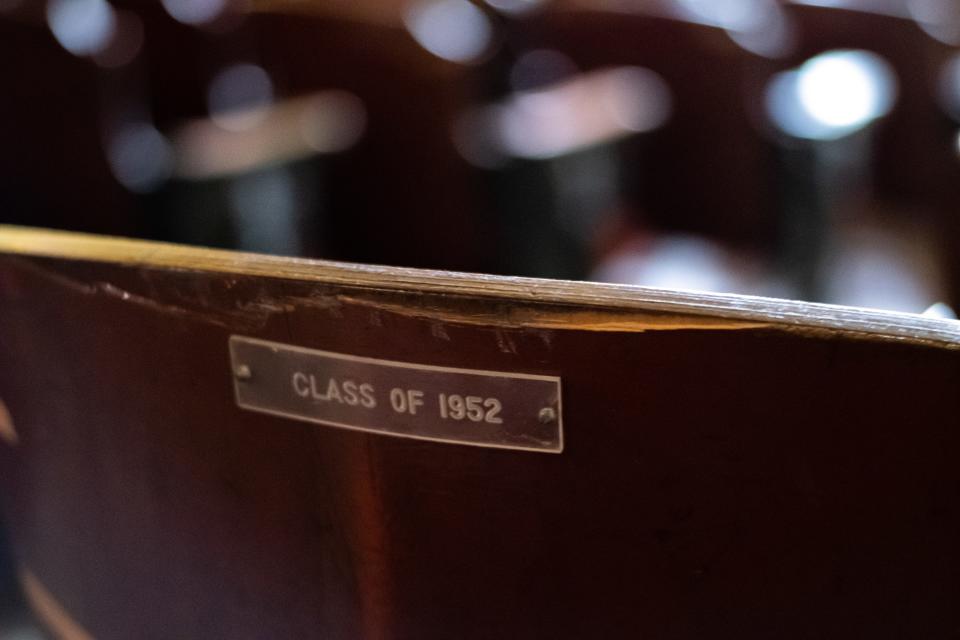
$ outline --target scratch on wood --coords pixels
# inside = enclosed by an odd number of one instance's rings
[[[553,341],[553,331],[535,331],[536,335],[540,338],[544,345],[547,349],[551,349]]]
[[[262,300],[237,306],[237,310],[233,312],[222,310],[213,311],[188,309],[184,307],[162,303],[147,297],[132,293],[107,282],[97,282],[92,285],[95,293],[100,293],[158,313],[180,317],[186,319],[232,329],[239,328],[246,330],[255,330],[262,329],[272,315],[283,312],[286,306]]]
[[[99,281],[85,282],[77,280],[27,261],[21,261],[20,266],[36,275],[67,289],[85,296],[104,296],[163,314],[231,329],[240,329],[250,331],[262,329],[272,315],[282,312],[286,309],[286,305],[263,299],[237,306],[236,311],[230,311],[219,309],[215,311],[194,309],[158,302],[152,298],[128,291],[108,282]]]
[[[406,317],[456,324],[480,325],[507,328],[531,328],[538,329],[636,332],[674,330],[736,330],[764,328],[771,324],[718,318],[667,314],[641,313],[636,311],[604,310],[576,310],[564,307],[498,307],[498,312],[472,313],[437,307],[418,307],[362,296],[342,294],[337,297],[343,302]],[[551,338],[545,337],[545,341],[548,345]]]
[[[306,306],[315,309],[326,310],[334,317],[339,318],[343,318],[342,301],[338,296],[322,291],[310,294],[309,296],[292,296],[287,299],[287,302],[297,305]]]
[[[636,331],[690,329],[716,330],[767,327],[780,331],[795,327],[806,336],[805,329],[825,330],[828,335],[855,339],[891,341],[960,350],[960,322],[903,313],[729,294],[686,292],[621,285],[522,278],[352,264],[261,255],[0,225],[0,260],[19,256],[105,263],[164,272],[175,271],[290,280],[322,287],[361,291],[359,295],[379,297],[388,293],[410,296],[427,295],[506,306],[528,306],[542,317],[514,318],[515,322],[533,322],[529,326],[594,331]],[[544,308],[592,310],[595,322],[582,315],[579,325],[555,312],[544,320]],[[464,321],[477,322],[477,313],[464,313]],[[491,314],[502,322],[502,314]]]
[[[497,344],[501,352],[516,355],[517,351],[516,345],[510,335],[500,330],[496,330],[495,333]]]
[[[443,323],[435,322],[430,325],[431,334],[435,337],[442,340],[446,341],[450,341],[450,337]]]

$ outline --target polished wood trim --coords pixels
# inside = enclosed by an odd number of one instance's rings
[[[587,330],[624,330],[754,328],[766,325],[790,330],[838,333],[866,338],[929,344],[944,348],[960,349],[960,321],[887,311],[730,294],[688,292],[623,285],[499,276],[356,264],[265,255],[41,229],[0,225],[0,253],[180,270],[271,277],[329,285],[358,290],[465,297],[525,304],[544,309],[561,306],[621,314],[600,322],[588,313],[579,317],[568,314],[552,319],[539,316],[518,319],[516,325]],[[644,311],[672,315],[668,320],[640,320]]]

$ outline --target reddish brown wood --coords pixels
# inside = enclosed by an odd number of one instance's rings
[[[789,325],[774,313],[732,321],[729,300],[715,299],[681,315],[637,308],[642,290],[623,289],[619,311],[541,292],[534,281],[518,281],[512,298],[496,292],[507,280],[489,280],[489,296],[440,289],[429,273],[402,286],[386,277],[303,263],[256,276],[249,257],[236,255],[234,268],[184,258],[181,268],[161,267],[161,245],[142,245],[141,263],[25,255],[0,231],[0,390],[18,434],[17,444],[0,441],[0,489],[18,560],[95,638],[546,638],[629,637],[677,638],[948,637],[960,626],[958,363],[956,326],[889,315],[890,331],[812,321],[826,308],[809,306],[810,326]],[[561,455],[486,449],[370,435],[241,411],[235,406],[226,341],[232,333],[372,357],[450,366],[559,375],[563,380],[565,448]],[[911,324],[940,328],[936,345],[894,330]],[[581,285],[584,300],[607,290]],[[600,321],[617,312],[619,331]],[[336,282],[352,272],[357,283]]]

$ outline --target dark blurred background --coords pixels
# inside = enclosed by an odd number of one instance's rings
[[[292,255],[375,263],[778,296],[952,317],[960,294],[960,3],[951,0],[51,0],[0,0],[0,221]],[[13,581],[3,577],[0,599],[4,611],[19,611]],[[3,558],[0,574],[10,576],[11,560]]]

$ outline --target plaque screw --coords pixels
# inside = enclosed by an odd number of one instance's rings
[[[540,410],[538,416],[539,422],[545,424],[550,423],[555,421],[557,417],[556,411],[550,407],[545,407]]]
[[[235,377],[240,380],[248,380],[252,378],[252,371],[248,365],[242,364],[244,365],[239,365],[235,368],[234,373]]]

